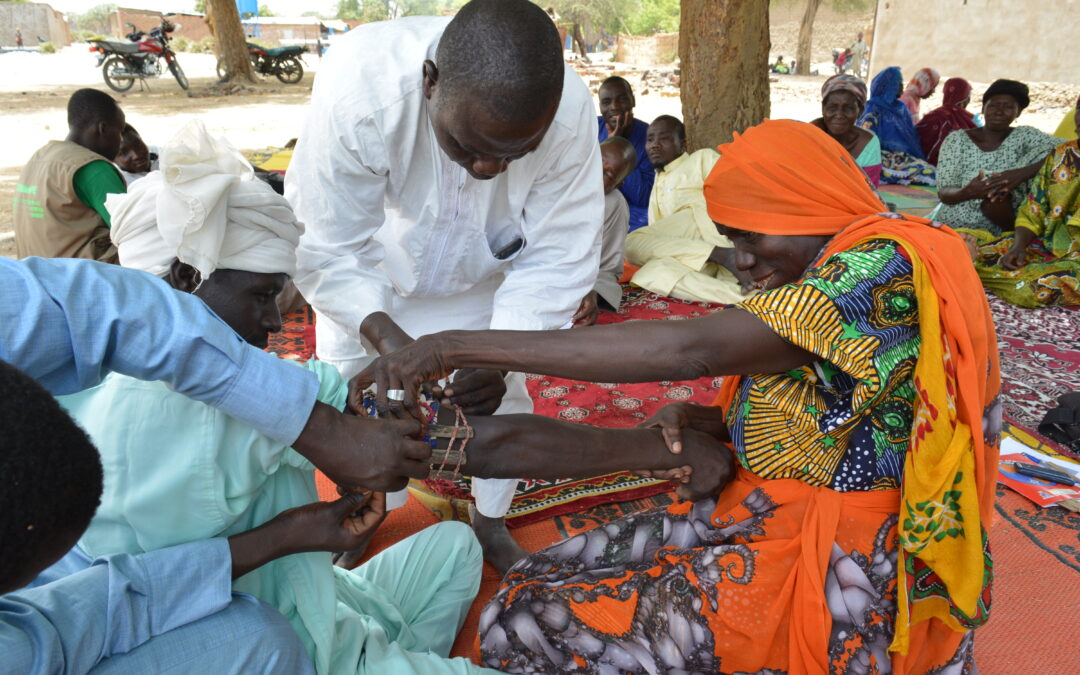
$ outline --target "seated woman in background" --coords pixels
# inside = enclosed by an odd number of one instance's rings
[[[1077,139],[1080,132],[1074,123],[1074,117],[1072,113],[1068,113],[1062,120],[1062,121],[1055,131],[1054,136],[1067,140],[1073,140]]]
[[[604,382],[631,382],[702,376],[726,376],[716,407],[674,404],[653,420],[676,449],[680,434],[698,430],[729,439],[737,463],[735,476],[710,499],[647,510],[578,535],[528,556],[509,570],[498,593],[481,613],[479,629],[483,665],[515,673],[767,672],[916,674],[973,672],[971,630],[987,620],[992,563],[984,546],[993,506],[1000,414],[996,337],[986,298],[972,266],[954,264],[968,255],[959,235],[924,219],[888,213],[848,154],[819,130],[792,120],[771,120],[746,130],[725,146],[703,189],[709,216],[734,244],[739,265],[763,287],[763,292],[730,308],[688,321],[641,321],[563,331],[456,331],[426,336],[375,363],[361,376],[410,392],[449,369],[468,366],[502,368]],[[630,345],[611,358],[612,345]]]
[[[1047,157],[1033,181],[1025,202],[1018,210],[1014,232],[980,247],[976,267],[985,287],[1012,304],[1027,307],[1055,304],[1080,306],[1080,148],[1075,138],[1060,145]],[[1073,117],[1074,128],[1080,127],[1080,98],[1077,99]]]
[[[921,101],[933,95],[940,80],[940,76],[934,68],[923,68],[918,70],[900,96],[900,100],[908,109],[913,123],[917,123],[921,120],[920,107]]]
[[[1012,230],[1017,210],[1027,197],[1032,177],[1037,173],[1046,157],[1063,140],[1028,126],[1011,126],[1029,102],[1028,85],[1012,80],[998,79],[983,94],[982,106],[986,126],[950,134],[941,145],[939,156],[939,198],[942,203],[937,219],[955,228],[969,228],[983,231],[983,244],[989,235],[1000,235],[1003,230]]]
[[[882,150],[882,184],[913,184],[931,186],[936,185],[936,174],[934,166],[925,161],[921,145],[908,109],[899,99],[902,89],[902,73],[896,66],[883,69],[872,81],[870,91],[871,96],[857,124],[861,128],[871,131],[878,137]]]
[[[952,131],[976,128],[973,114],[966,109],[970,99],[972,87],[968,81],[962,78],[951,78],[945,82],[943,89],[943,102],[941,106],[930,112],[915,125],[919,136],[920,142],[928,161],[934,165],[938,164],[940,146]]]
[[[858,77],[846,74],[838,74],[827,79],[822,87],[822,117],[810,122],[827,133],[844,147],[862,170],[867,174],[875,188],[879,186],[881,177],[881,145],[874,133],[855,125],[865,106],[867,92],[865,83]]]

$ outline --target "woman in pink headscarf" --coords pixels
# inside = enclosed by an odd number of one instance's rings
[[[943,102],[940,107],[932,111],[920,120],[916,126],[922,147],[930,164],[937,165],[940,146],[952,131],[976,128],[972,113],[966,110],[972,91],[971,83],[962,78],[951,78],[945,82],[943,89]]]
[[[919,107],[921,100],[933,95],[940,80],[940,76],[936,70],[931,68],[923,68],[917,71],[899,98],[908,109],[911,114],[913,123],[918,123],[921,117]]]

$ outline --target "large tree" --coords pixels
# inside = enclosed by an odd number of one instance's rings
[[[711,147],[730,140],[733,133],[759,123],[768,117],[770,108],[768,74],[768,62],[770,42],[768,26],[768,0],[682,0],[679,51],[681,62],[680,82],[683,114],[687,130],[688,150]]]
[[[807,0],[806,8],[800,26],[798,38],[796,57],[796,75],[811,75],[813,25],[817,12],[822,0]]]
[[[226,81],[243,79],[253,83],[254,75],[249,58],[244,31],[237,8],[235,0],[205,0],[207,22],[215,38],[215,50],[222,63]]]

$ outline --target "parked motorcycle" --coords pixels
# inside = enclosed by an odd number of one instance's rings
[[[126,36],[129,41],[125,42],[97,39],[91,40],[90,51],[98,54],[98,66],[102,68],[103,78],[108,87],[118,92],[128,91],[136,80],[144,80],[161,76],[163,60],[181,88],[186,91],[189,87],[189,82],[177,59],[176,55],[169,45],[170,35],[178,27],[164,18],[160,25],[152,29],[148,35],[142,31],[134,31]]]
[[[298,45],[273,48],[265,48],[253,43],[246,43],[253,70],[257,73],[269,76],[276,76],[282,83],[293,84],[301,81],[304,73],[301,55],[308,50],[305,46]],[[218,59],[217,74],[220,80],[224,80],[227,74],[222,59]]]

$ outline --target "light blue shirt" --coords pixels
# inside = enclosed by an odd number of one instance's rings
[[[247,344],[199,298],[175,291],[160,279],[143,272],[87,260],[29,258],[17,261],[0,257],[0,358],[26,372],[54,394],[73,393],[99,384],[110,370],[144,380],[164,380],[177,392],[211,405],[286,445],[292,445],[302,431],[314,405],[319,384],[315,375]]]
[[[227,539],[217,537],[138,555],[120,554],[97,560],[91,567],[38,588],[27,589],[0,596],[0,669],[13,673],[84,673],[107,657],[128,652],[159,635],[224,609],[232,601],[231,556]]]

